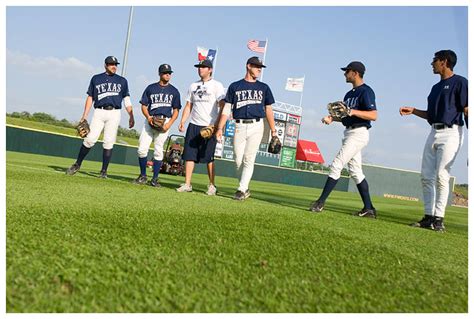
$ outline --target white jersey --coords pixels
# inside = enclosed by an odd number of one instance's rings
[[[186,101],[192,103],[192,110],[190,116],[190,123],[200,126],[206,126],[216,123],[219,113],[218,102],[225,98],[225,89],[221,83],[213,79],[205,82],[200,80],[191,84],[187,96]]]

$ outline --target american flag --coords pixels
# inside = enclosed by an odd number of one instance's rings
[[[260,53],[264,53],[266,49],[266,41],[253,40],[249,40],[247,44],[247,47],[252,51]]]

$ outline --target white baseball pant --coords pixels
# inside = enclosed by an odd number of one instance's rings
[[[241,175],[238,190],[244,192],[249,189],[249,184],[253,174],[255,160],[257,152],[263,136],[264,129],[263,118],[260,121],[246,124],[242,123],[236,123],[234,139],[234,153],[237,171]]]
[[[90,125],[90,132],[84,140],[83,145],[88,148],[92,148],[97,141],[103,129],[104,132],[103,139],[103,149],[112,149],[115,142],[116,142],[117,132],[120,123],[121,115],[121,109],[108,110],[100,109],[95,109]]]
[[[154,129],[150,125],[146,119],[139,139],[138,156],[141,158],[147,157],[151,142],[153,141],[154,145],[154,159],[158,161],[163,160],[164,154],[163,147],[166,140],[169,134],[169,131],[161,133]],[[170,118],[167,118],[165,123],[169,122]]]
[[[330,171],[328,176],[336,180],[340,178],[342,170],[347,163],[350,176],[355,182],[357,184],[361,183],[365,178],[362,169],[362,158],[361,151],[369,143],[369,133],[367,127],[363,126],[361,127],[345,129],[342,141],[342,146],[335,158],[330,166]]]
[[[449,188],[450,170],[459,151],[463,142],[463,126],[453,125],[453,128],[437,129],[432,128],[425,145],[423,155],[421,173],[421,179],[423,191],[425,215],[444,217],[449,194]]]

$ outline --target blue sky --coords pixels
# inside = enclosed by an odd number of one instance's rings
[[[454,72],[467,77],[467,7],[135,7],[127,72],[137,123],[135,129],[140,130],[143,119],[138,107],[138,101],[146,85],[157,80],[157,69],[160,63],[169,63],[175,71],[172,82],[181,92],[183,101],[189,84],[198,78],[194,66],[197,57],[196,46],[218,48],[216,78],[226,86],[244,76],[246,59],[254,54],[245,47],[249,39],[269,40],[264,81],[269,84],[277,101],[299,104],[299,93],[284,91],[286,77],[306,76],[303,104],[303,118],[300,138],[316,141],[328,163],[340,148],[343,127],[339,125],[323,126],[319,121],[327,112],[325,107],[328,102],[341,99],[350,88],[339,68],[354,60],[363,61],[367,68],[365,82],[375,90],[380,118],[372,125],[370,143],[363,153],[364,162],[372,164],[419,171],[423,146],[430,129],[426,121],[416,117],[399,117],[398,108],[403,105],[411,105],[422,109],[426,109],[426,98],[432,86],[439,80],[439,76],[432,74],[430,63],[435,51],[450,48],[458,54],[458,62]],[[86,91],[91,75],[103,71],[103,61],[106,55],[115,55],[122,61],[128,19],[129,7],[7,7],[6,48],[6,111],[48,112],[58,117],[77,121],[82,114]],[[452,171],[458,183],[467,183],[467,133],[465,142]],[[122,125],[126,125],[127,116],[123,112]]]

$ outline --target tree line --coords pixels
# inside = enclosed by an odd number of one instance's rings
[[[44,123],[63,127],[75,129],[78,123],[76,122],[71,122],[66,119],[59,120],[54,116],[50,114],[42,112],[31,113],[24,111],[22,112],[17,112],[7,113],[6,115],[13,118],[18,118],[26,120]],[[139,133],[134,129],[130,129],[124,128],[119,126],[118,131],[118,136],[120,136],[139,139]]]

